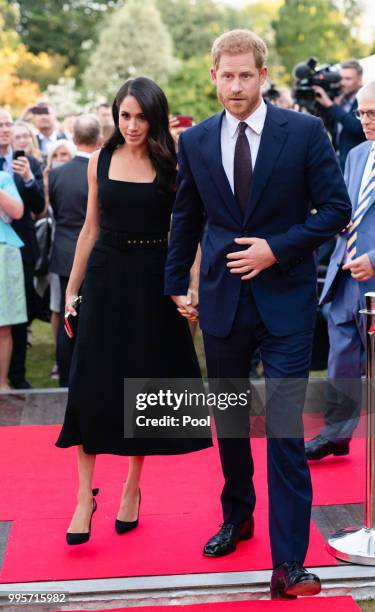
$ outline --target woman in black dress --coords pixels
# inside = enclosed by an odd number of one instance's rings
[[[127,407],[124,397],[124,378],[200,378],[200,370],[186,320],[180,316],[169,297],[163,295],[163,276],[176,174],[176,153],[168,122],[168,103],[162,90],[150,79],[138,78],[127,82],[120,89],[113,104],[114,132],[102,149],[90,158],[88,169],[89,194],[86,220],[78,240],[74,262],[66,293],[66,311],[75,314],[73,303],[84,280],[78,331],[71,367],[68,402],[64,424],[56,444],[60,447],[78,446],[79,486],[76,509],[67,533],[67,543],[73,544],[83,543],[89,539],[92,514],[96,508],[92,483],[96,455],[101,453],[131,456],[115,525],[118,533],[124,533],[137,526],[140,502],[140,478],[145,455],[187,453],[211,446],[211,438],[200,435],[179,438],[164,432],[159,438],[124,437],[124,429]]]

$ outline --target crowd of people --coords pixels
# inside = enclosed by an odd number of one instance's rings
[[[80,544],[88,540],[98,491],[92,487],[96,454],[107,453],[132,457],[115,526],[120,535],[138,526],[141,472],[145,455],[187,453],[211,446],[210,435],[145,439],[124,437],[123,378],[199,378],[199,368],[188,324],[199,320],[203,333],[208,374],[212,379],[248,378],[253,358],[259,349],[266,381],[279,379],[278,393],[269,401],[268,418],[272,424],[281,418],[298,425],[302,420],[305,386],[283,386],[284,379],[308,380],[317,306],[316,262],[328,267],[319,292],[322,316],[328,318],[329,350],[326,424],[320,435],[305,444],[302,436],[275,435],[268,438],[268,466],[271,546],[274,568],[270,589],[274,597],[288,598],[320,592],[320,579],[303,568],[308,541],[312,491],[307,461],[347,453],[361,407],[360,384],[365,346],[364,322],[358,315],[366,291],[375,291],[375,81],[363,86],[361,65],[353,59],[341,64],[342,95],[334,100],[319,86],[314,87],[317,100],[334,121],[333,138],[329,138],[321,120],[292,108],[286,94],[273,105],[263,100],[262,93],[267,80],[266,44],[251,31],[237,30],[221,35],[213,44],[211,78],[224,111],[179,134],[178,175],[176,144],[171,132],[179,123],[169,116],[166,96],[152,80],[141,77],[127,81],[120,89],[112,105],[101,105],[94,114],[65,118],[59,124],[48,101],[29,108],[15,124],[7,109],[0,109],[0,390],[29,387],[25,370],[27,328],[34,316],[35,291],[47,280],[34,275],[41,254],[34,224],[47,216],[53,220],[53,238],[47,254],[51,317],[60,385],[69,387],[68,407],[57,447],[78,446],[79,480],[77,507],[67,533],[67,544]],[[232,553],[240,540],[253,537],[255,494],[252,478],[254,469],[249,444],[248,408],[238,409],[233,423],[227,413],[214,412],[225,484],[221,495],[224,523],[204,547],[205,556],[214,557]],[[63,329],[66,316],[77,317],[77,298],[83,295],[78,330],[72,343]]]
[[[49,310],[53,339],[57,348],[57,356],[62,353],[61,384],[68,383],[64,368],[64,346],[60,347],[57,340],[64,310],[64,280],[69,274],[77,238],[85,218],[87,201],[87,162],[89,156],[113,130],[113,120],[110,106],[102,103],[93,114],[76,117],[69,116],[58,121],[50,104],[44,100],[29,108],[15,122],[7,108],[0,109],[0,169],[3,179],[1,197],[19,197],[22,212],[20,216],[19,206],[11,208],[2,202],[0,206],[2,237],[0,244],[1,262],[0,266],[1,284],[0,315],[0,389],[8,389],[10,383],[13,388],[26,389],[31,387],[26,375],[26,349],[31,340],[31,323],[40,310]],[[53,232],[51,248],[50,240],[43,242],[43,248],[48,249],[48,253],[41,253],[41,247],[37,239],[36,226],[42,218],[51,220],[48,226]],[[57,169],[73,161],[72,173],[68,170],[69,179],[63,184],[56,185]],[[35,272],[41,255],[47,256],[49,261],[47,270]],[[59,369],[56,364],[51,373],[52,377],[59,377]],[[45,309],[40,306],[49,295],[49,302]],[[60,329],[61,343],[66,340]],[[21,256],[22,260],[21,269],[18,262]]]

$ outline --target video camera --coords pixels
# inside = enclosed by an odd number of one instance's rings
[[[273,104],[280,98],[280,92],[277,88],[275,84],[271,81],[268,88],[264,91],[262,95],[265,100]]]
[[[322,87],[329,97],[332,100],[341,94],[341,75],[328,64],[318,66],[318,60],[312,57],[307,62],[298,64],[293,68],[294,85],[292,93],[293,98],[301,110],[313,115],[321,116],[327,130],[332,132],[333,128],[332,122],[325,109],[318,101],[313,86],[318,86]]]

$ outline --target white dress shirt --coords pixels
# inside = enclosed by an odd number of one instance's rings
[[[90,158],[92,154],[85,151],[83,151],[78,148],[76,151],[75,156],[77,157],[81,157],[85,158],[90,159]]]
[[[238,126],[241,121],[233,116],[226,110],[222,120],[221,133],[221,147],[222,163],[227,177],[233,193],[234,193],[234,157],[235,149],[238,133]],[[258,108],[247,118],[243,120],[248,126],[245,132],[249,142],[253,169],[255,165],[260,144],[261,136],[264,126],[267,111],[267,107],[263,99]]]
[[[40,145],[40,149],[43,155],[48,155],[49,148],[52,143],[56,142],[58,138],[57,139],[58,134],[55,130],[51,135],[47,137],[45,136],[40,132],[38,134]]]

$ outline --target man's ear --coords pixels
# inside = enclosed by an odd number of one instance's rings
[[[264,67],[260,69],[260,82],[263,86],[266,81],[268,76],[268,70],[267,66],[264,66]]]
[[[217,72],[215,68],[213,67],[211,67],[210,71],[211,79],[214,85],[218,84],[217,83]]]

